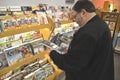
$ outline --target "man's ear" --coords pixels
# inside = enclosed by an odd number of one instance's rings
[[[85,9],[82,9],[81,14],[81,16],[85,16],[87,12]]]

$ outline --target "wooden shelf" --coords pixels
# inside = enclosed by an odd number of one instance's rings
[[[48,28],[49,26],[49,24],[40,25],[36,24],[33,24],[35,25],[21,27],[17,28],[13,28],[8,30],[4,32],[1,32],[0,34],[0,38],[13,35],[26,32],[31,31],[38,30],[44,28]]]
[[[43,59],[45,54],[47,53],[47,51],[43,51],[45,52],[40,53],[25,59],[25,60],[22,61],[18,63],[16,63],[12,65],[1,70],[0,71],[0,76],[1,76],[10,71],[15,69],[16,68],[20,67],[33,61],[37,59]]]
[[[115,19],[103,18],[104,21],[116,22],[116,20]]]
[[[66,20],[65,21],[61,21],[58,23],[62,24],[65,24],[73,22],[72,20]]]
[[[46,18],[48,18],[48,22],[50,23],[46,24],[38,24],[26,25],[19,27],[15,28],[11,28],[3,32],[0,32],[0,38],[13,35],[22,33],[36,30],[41,30],[48,29],[50,31],[53,29],[54,25],[54,24],[53,20],[48,17]]]
[[[39,24],[35,24],[27,26],[17,28],[13,28],[6,31],[5,32],[1,32],[0,34],[0,38],[13,35],[26,32],[30,31],[39,30],[40,30],[40,33],[44,35],[43,36],[45,40],[49,40],[51,34],[54,29],[54,21],[48,17],[47,16],[49,24],[45,24],[41,25]],[[62,69],[61,71],[52,61],[47,53],[48,53],[48,50],[47,50],[43,51],[43,52],[30,57],[25,59],[26,60],[23,60],[18,63],[16,63],[8,67],[6,67],[1,70],[0,71],[0,77],[12,70],[14,70],[16,68],[20,67],[29,63],[37,59],[41,59],[45,58],[49,59],[48,60],[51,64],[55,70],[55,72],[47,78],[44,80],[52,80],[57,76],[62,73]],[[66,20],[68,21],[62,21],[59,23],[64,24],[70,23],[73,21],[70,20]],[[46,56],[47,54],[47,57]]]

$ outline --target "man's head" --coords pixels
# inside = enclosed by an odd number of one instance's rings
[[[76,2],[72,9],[70,17],[76,21],[80,26],[86,23],[89,19],[95,15],[95,8],[91,1],[85,0],[80,0]]]

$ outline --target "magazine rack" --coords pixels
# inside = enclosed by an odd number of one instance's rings
[[[0,38],[9,36],[22,33],[35,30],[39,30],[40,32],[43,36],[44,40],[49,40],[51,35],[54,28],[54,22],[51,18],[50,19],[47,15],[48,21],[50,23],[41,25],[40,24],[36,24],[29,26],[18,28],[12,29],[2,32],[0,32]],[[25,60],[19,62],[12,65],[8,67],[6,67],[0,70],[0,79],[1,77],[2,76],[10,71],[15,69],[16,68],[20,67],[33,61],[37,59],[40,59],[47,58],[50,64],[52,64],[53,67],[55,71],[54,72],[54,73],[44,80],[52,80],[62,72],[62,70],[61,70],[55,65],[54,64],[52,60],[50,58],[48,54],[48,50],[43,51],[42,53],[38,54],[35,55],[25,59]],[[71,21],[66,21],[64,22],[65,21],[61,22],[61,24],[73,22]]]
[[[47,19],[48,17],[48,22],[50,23],[41,25],[39,24],[34,24],[29,26],[16,28],[13,28],[3,32],[0,32],[0,38],[9,36],[22,33],[35,30],[40,30],[40,33],[44,36],[42,37],[46,40],[48,40],[52,30],[54,26],[52,19],[51,20],[48,16]],[[13,70],[18,67],[22,66],[31,62],[39,58],[40,59],[44,58],[44,55],[47,54],[47,51],[45,51],[39,54],[35,54],[37,55],[32,56],[29,58],[27,58],[24,60],[14,64],[8,67],[6,67],[1,70],[0,71],[0,77],[5,74],[12,70]],[[55,74],[57,73],[52,74],[49,78],[48,76],[48,79],[45,80],[51,80],[55,78]]]

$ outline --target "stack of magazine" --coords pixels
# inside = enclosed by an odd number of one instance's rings
[[[34,55],[37,54],[42,53],[40,52],[44,51],[44,47],[45,46],[41,45],[41,42],[44,40],[40,39],[35,39],[35,40],[28,42],[17,45],[3,50],[3,51],[0,52],[0,70],[4,68],[5,67],[12,65],[21,61]]]
[[[11,74],[9,74],[8,78],[5,74],[4,77],[1,77],[0,80],[44,80],[48,77],[54,73],[54,69],[51,64],[50,64],[46,58],[33,62],[31,62],[31,63],[21,67],[20,68],[16,70],[15,68],[14,72],[13,70]]]

